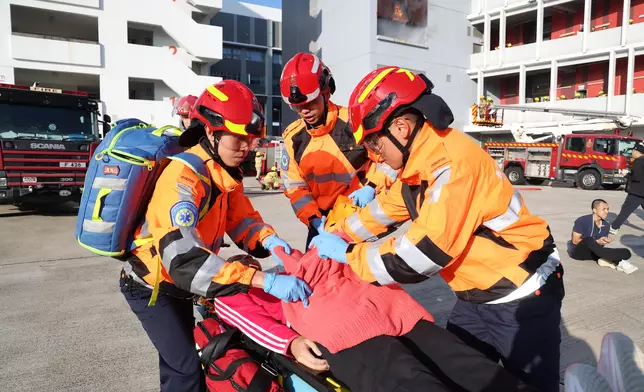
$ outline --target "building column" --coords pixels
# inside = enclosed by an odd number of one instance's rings
[[[491,40],[491,23],[490,14],[486,13],[484,17],[484,52],[483,50],[484,56],[484,67],[487,67],[489,61],[489,57]]]
[[[477,93],[476,102],[478,102],[481,96],[483,96],[485,92],[484,89],[484,76],[483,71],[479,70],[478,72],[477,83]]]
[[[558,64],[556,60],[552,60],[551,63],[550,87],[550,91],[549,94],[550,98],[550,102],[556,102],[557,96],[558,73]]]
[[[625,111],[628,116],[631,112],[631,106],[633,94],[634,69],[635,67],[635,51],[634,47],[630,47],[628,53],[628,62],[627,79],[626,94]]]
[[[272,97],[273,93],[272,88],[272,80],[273,50],[272,46],[273,38],[273,23],[269,20],[267,23],[267,49],[265,55],[265,90],[267,97],[264,113],[266,128],[266,135],[273,135],[272,120]]]
[[[612,106],[615,89],[616,65],[616,54],[614,50],[609,53],[609,68],[608,75],[607,108],[608,111],[612,110]]]
[[[500,63],[503,64],[504,62],[504,58],[506,46],[506,31],[507,21],[505,8],[500,11],[500,15],[499,44],[499,49]]]
[[[543,0],[538,0],[537,5],[537,16],[536,49],[536,59],[539,60],[540,58],[541,47],[543,39],[544,17],[544,7]]]
[[[522,105],[526,103],[526,68],[525,64],[521,64],[520,66],[519,93],[519,104]]]
[[[592,0],[585,0],[584,11],[584,19],[583,42],[583,52],[585,53],[587,50],[589,36],[591,29],[591,14]]]
[[[630,23],[629,25],[631,6],[631,0],[624,0],[623,5],[623,17],[622,21],[621,40],[621,46],[625,46],[627,39],[627,33],[629,29]]]

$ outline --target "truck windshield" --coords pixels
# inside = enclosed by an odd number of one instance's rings
[[[90,111],[73,108],[64,108],[40,106],[0,104],[0,138],[7,139],[17,138],[30,139],[65,140],[71,139],[92,140],[96,138],[92,122],[95,117]]]
[[[630,159],[632,155],[632,151],[634,147],[639,141],[640,140],[628,139],[623,139],[619,140],[619,155],[625,156],[626,158]]]

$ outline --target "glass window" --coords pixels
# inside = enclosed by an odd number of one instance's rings
[[[378,0],[377,5],[377,35],[387,37],[397,40],[418,45],[426,46],[428,41],[427,28],[428,4],[428,0]]]
[[[237,48],[225,47],[223,47],[222,52],[222,54],[224,59],[232,59],[239,60],[241,57],[241,50]]]
[[[265,62],[264,61],[264,57],[265,55],[263,51],[246,49],[246,60],[249,61],[261,63]]]
[[[0,138],[31,137],[35,139],[49,139],[58,140],[77,136],[85,139],[94,137],[92,122],[89,111],[75,108],[54,107],[42,106],[0,104]]]
[[[251,21],[249,17],[239,15],[237,16],[236,37],[236,42],[245,43],[250,44],[250,25]]]
[[[581,137],[571,137],[567,139],[566,144],[566,150],[577,152],[585,152],[585,138]]]
[[[615,154],[617,144],[617,140],[613,138],[596,138],[593,149],[594,151],[611,155]]]
[[[222,27],[223,35],[223,40],[225,41],[234,42],[234,15],[222,12],[219,12],[215,17],[211,19],[210,24],[213,25]]]
[[[631,159],[633,149],[638,142],[639,144],[639,140],[625,139],[621,139],[623,140],[619,140],[619,147],[618,154],[624,156],[628,159]]]
[[[254,44],[256,45],[267,46],[267,20],[263,19],[254,18]]]
[[[277,53],[273,52],[273,59],[272,63],[278,65],[282,65],[282,55],[281,53]]]
[[[248,84],[252,86],[259,86],[263,85],[265,80],[265,76],[263,75],[252,74],[248,74]]]
[[[272,22],[273,24],[273,41],[272,45],[273,47],[282,48],[282,30],[281,32],[282,23],[280,22]]]
[[[282,101],[281,97],[274,96],[272,100],[272,135],[277,136],[281,135],[281,128],[280,130],[281,122],[281,117]]]

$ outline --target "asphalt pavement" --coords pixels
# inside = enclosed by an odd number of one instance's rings
[[[0,363],[0,391],[158,391],[157,354],[119,291],[118,282],[120,263],[112,259],[97,257],[80,247],[74,239],[77,207],[71,203],[61,207],[43,211],[21,211],[11,206],[0,206]],[[583,191],[574,188],[545,188],[521,191],[530,210],[548,221],[564,261],[566,292],[563,308],[562,372],[572,362],[596,363],[603,334],[612,331],[622,331],[644,348],[644,211],[638,210],[623,227],[614,246],[627,246],[634,254],[632,262],[641,269],[630,276],[591,263],[570,260],[565,251],[574,219],[589,212],[593,198],[604,198],[610,203],[613,219],[625,197],[622,191]],[[280,236],[296,247],[303,248],[306,236],[306,228],[296,220],[286,198],[280,194],[262,192],[250,181],[251,200],[267,222],[273,224]],[[407,287],[410,293],[433,313],[439,324],[444,325],[455,298],[441,278],[432,278],[424,283]],[[240,252],[234,246],[222,250],[222,256],[228,256]],[[269,268],[274,263],[268,258],[263,265]]]

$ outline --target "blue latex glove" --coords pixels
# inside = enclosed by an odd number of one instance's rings
[[[375,198],[376,193],[375,189],[370,186],[363,186],[363,187],[355,191],[348,196],[352,201],[353,205],[363,208],[371,201]]]
[[[308,297],[313,294],[308,285],[303,281],[293,276],[283,275],[277,275],[274,273],[266,273],[264,280],[264,291],[269,294],[286,302],[296,302],[301,300],[305,308],[308,307]]]
[[[273,257],[279,265],[283,266],[283,261],[279,259],[279,257],[274,253],[275,248],[279,247],[283,247],[286,254],[291,254],[291,248],[289,244],[283,240],[279,238],[276,234],[272,234],[263,241],[262,246],[270,252]]]
[[[349,244],[338,236],[327,232],[323,232],[311,240],[310,248],[314,247],[318,250],[318,254],[321,258],[334,260],[342,263],[347,264],[346,253]]]
[[[322,218],[314,218],[311,222],[311,227],[317,230],[318,233],[321,233],[325,231],[324,228],[326,221],[326,217],[323,216]]]

